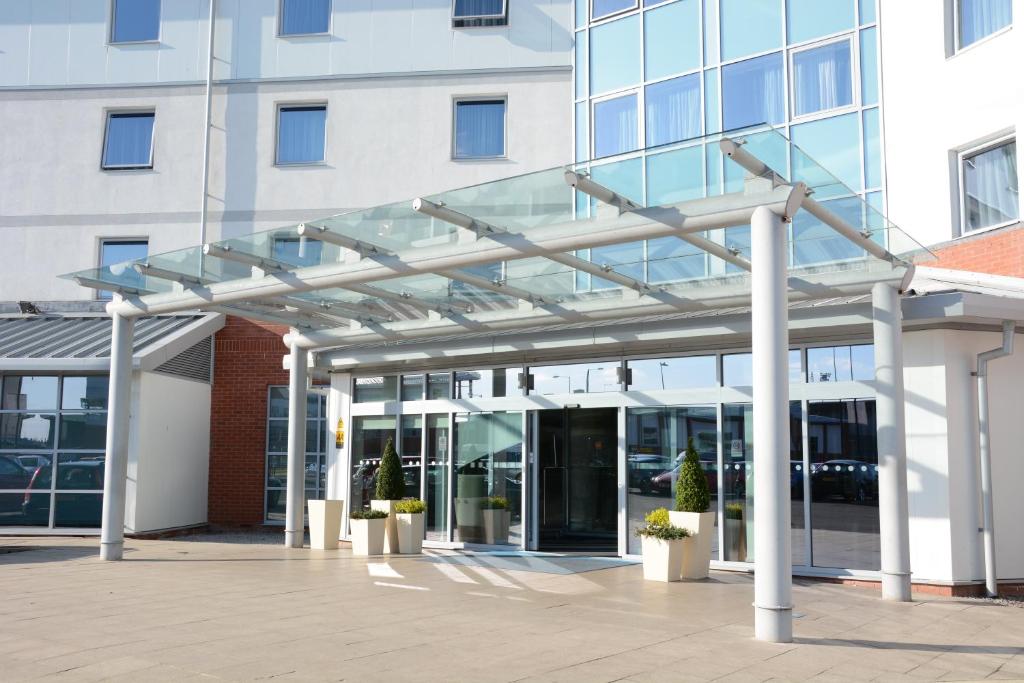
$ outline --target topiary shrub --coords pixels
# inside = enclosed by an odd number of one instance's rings
[[[405,483],[400,460],[394,447],[393,438],[389,438],[384,449],[377,475],[375,494],[375,500],[397,500],[404,497]]]
[[[383,519],[389,516],[387,512],[379,510],[353,510],[350,514],[350,519],[355,520]]]
[[[508,502],[507,498],[500,496],[491,496],[482,502],[482,508],[489,510],[506,510],[508,507]]]
[[[705,473],[701,467],[699,457],[691,437],[688,441],[685,457],[680,470],[676,485],[676,492],[675,510],[682,512],[702,513],[707,511],[710,503],[710,494]]]
[[[416,499],[410,499],[408,500],[403,500],[395,504],[395,512],[398,514],[418,514],[423,513],[426,509],[426,505],[422,500]]]

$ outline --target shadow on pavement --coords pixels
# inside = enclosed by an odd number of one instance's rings
[[[795,637],[792,642],[807,645],[821,645],[876,649],[881,650],[908,650],[944,653],[990,654],[1024,655],[1024,647],[987,645],[973,645],[882,641],[876,641],[860,639],[844,639]]]

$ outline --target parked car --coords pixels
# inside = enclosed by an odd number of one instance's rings
[[[89,490],[95,491],[103,489],[104,471],[104,460],[84,460],[58,463],[56,489],[70,492]],[[49,515],[51,465],[47,464],[36,468],[25,491],[22,504],[23,516],[29,524],[47,524]],[[81,521],[83,526],[91,526],[100,520],[102,509],[102,495],[83,495],[68,498],[61,504],[61,517],[69,521]]]
[[[842,499],[846,501],[862,503],[871,500],[877,500],[878,494],[877,468],[874,464],[852,459],[838,459],[812,464],[811,472],[811,491],[813,500]]]

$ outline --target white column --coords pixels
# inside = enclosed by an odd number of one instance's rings
[[[790,526],[788,338],[787,279],[787,241],[785,227],[780,217],[765,207],[758,207],[753,213],[751,227],[752,257],[752,317],[753,373],[755,576],[755,638],[771,642],[792,642],[792,608],[791,601],[792,573]]]
[[[878,498],[879,502],[882,598],[888,600],[907,601],[911,600],[911,587],[905,427],[902,343],[902,318],[899,292],[894,286],[878,282],[872,289],[876,400],[878,467]]]
[[[307,400],[308,351],[293,344],[290,349],[289,406],[286,506],[285,547],[302,548],[304,541],[304,496]]]
[[[104,560],[120,560],[123,556],[123,548],[129,437],[129,416],[131,396],[134,320],[115,313],[112,317],[112,338],[110,361],[107,426],[106,431],[104,489],[102,512],[100,557]]]

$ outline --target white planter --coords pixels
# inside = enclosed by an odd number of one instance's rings
[[[683,540],[664,541],[652,537],[642,536],[642,554],[644,579],[653,581],[670,582],[679,580],[681,571],[683,550]]]
[[[350,523],[353,555],[362,556],[382,555],[385,536],[386,519],[352,519]]]
[[[702,513],[669,511],[671,525],[684,528],[691,532],[691,537],[684,540],[684,551],[683,556],[681,578],[692,580],[707,579],[711,557],[712,542],[716,532],[715,525],[716,512],[711,511]]]
[[[741,519],[725,519],[725,525],[726,551],[725,558],[726,560],[743,562],[747,561],[747,548],[746,527],[745,520]]]
[[[386,530],[384,542],[384,553],[391,553],[396,554],[400,552],[400,548],[398,538],[397,522],[394,508],[398,500],[370,500],[371,509],[385,512],[389,515],[386,521]]]
[[[422,543],[424,536],[424,513],[396,513],[398,544],[401,554],[419,554],[422,550]]]
[[[310,548],[315,549],[337,549],[340,534],[343,500],[308,500],[308,512],[310,535]]]
[[[487,509],[481,511],[483,523],[484,535],[484,543],[489,544],[507,544],[508,540],[510,519],[510,513],[508,510],[496,509]]]

